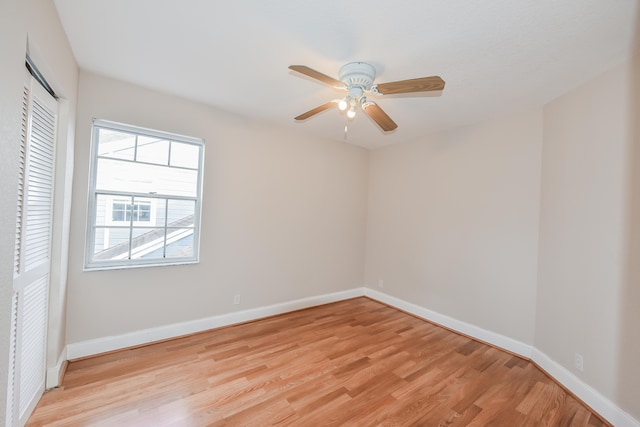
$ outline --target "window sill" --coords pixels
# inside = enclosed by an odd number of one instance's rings
[[[86,265],[82,268],[84,272],[88,272],[110,270],[122,270],[142,268],[155,267],[163,267],[198,264],[199,260],[178,260],[174,262],[162,262],[160,263],[156,262],[128,264],[112,264]]]

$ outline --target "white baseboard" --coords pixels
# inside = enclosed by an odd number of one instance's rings
[[[427,320],[519,355],[531,360],[548,373],[553,378],[569,390],[599,414],[616,427],[640,427],[640,423],[604,396],[586,384],[562,366],[534,347],[513,339],[478,327],[411,303],[376,290],[365,288],[364,292],[366,296]]]
[[[640,427],[640,422],[624,411],[600,393],[582,381],[571,372],[550,358],[544,353],[534,347],[531,360],[550,375],[554,379],[568,389],[590,407],[612,424],[617,427]]]
[[[315,306],[357,297],[364,295],[364,288],[355,288],[350,290],[295,300],[257,308],[251,309],[185,322],[131,332],[115,336],[110,336],[68,344],[66,350],[66,355],[69,360],[95,355],[125,348],[137,346],[221,327],[245,322]]]
[[[559,382],[607,420],[617,427],[640,427],[640,423],[598,392],[583,382],[569,371],[532,346],[502,335],[453,318],[373,289],[364,287],[312,297],[191,321],[90,340],[68,344],[56,366],[47,372],[47,388],[51,388],[49,378],[53,381],[58,378],[65,360],[70,360],[163,340],[221,327],[259,319],[311,307],[361,296],[365,296],[437,324],[516,354],[533,361]],[[58,386],[57,382],[52,387]]]
[[[68,357],[67,354],[67,347],[65,347],[61,353],[57,361],[55,366],[48,368],[46,372],[45,388],[48,390],[59,386],[64,367],[67,362]]]
[[[416,316],[477,339],[521,356],[530,360],[532,352],[532,347],[519,341],[491,331],[486,330],[476,326],[436,312],[376,290],[365,288],[365,296],[374,299]]]

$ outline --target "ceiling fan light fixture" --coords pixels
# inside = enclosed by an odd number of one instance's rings
[[[340,100],[338,104],[338,107],[340,111],[345,111],[349,105],[347,101],[347,98],[343,98],[345,99]]]
[[[347,117],[351,119],[355,117],[356,113],[354,105],[352,105],[350,109],[347,112]]]

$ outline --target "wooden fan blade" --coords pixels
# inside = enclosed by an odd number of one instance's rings
[[[333,107],[336,103],[335,101],[331,101],[308,111],[296,117],[295,116],[295,120],[304,120],[309,118],[315,115],[328,109]]]
[[[292,65],[287,68],[300,73],[320,81],[330,86],[341,88],[345,86],[343,83],[333,78],[321,73],[306,66],[300,65]]]
[[[362,108],[365,113],[376,122],[381,129],[385,131],[391,131],[397,128],[397,124],[376,104],[372,102],[368,102],[363,104]]]
[[[432,76],[426,77],[379,84],[377,86],[378,92],[384,95],[391,94],[396,94],[416,92],[435,91],[444,89],[445,83],[440,76]]]

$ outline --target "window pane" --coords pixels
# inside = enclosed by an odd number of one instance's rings
[[[168,165],[169,155],[169,141],[162,139],[144,136],[138,136],[137,156],[135,161],[153,163],[163,165]]]
[[[190,200],[168,200],[168,216],[167,225],[171,227],[191,227],[194,225],[195,207],[195,202]]]
[[[98,130],[99,134],[98,155],[108,157],[129,160],[133,160],[135,151],[136,135],[132,134],[108,129],[101,128]]]
[[[163,257],[164,251],[163,247],[160,247],[151,252],[147,253],[143,254],[145,255],[140,256],[140,259],[164,259]]]
[[[96,209],[95,213],[96,217],[95,226],[101,226],[110,225],[114,222],[124,222],[125,212],[127,203],[130,203],[131,197],[120,197],[114,200],[113,196],[105,195],[97,195],[95,210]]]
[[[115,203],[113,204],[112,215],[112,221],[125,221],[125,210],[128,205],[121,203]]]
[[[102,260],[128,259],[129,240],[129,228],[118,228],[104,227],[102,228],[96,228],[93,252],[95,260],[104,261]]]
[[[133,216],[133,221],[137,223],[151,223],[153,215],[157,201],[156,199],[135,197],[133,199],[133,204],[131,208]],[[151,225],[149,224],[139,224],[142,225]]]
[[[194,253],[193,248],[193,228],[182,228],[178,229],[168,229],[167,234],[167,238],[166,257],[171,258],[192,257]]]
[[[196,169],[199,167],[199,156],[200,148],[192,144],[181,143],[173,141],[171,144],[171,156],[170,165],[173,166],[184,167]]]
[[[155,199],[155,220],[153,224],[158,227],[165,227],[165,222],[166,208],[167,200],[165,199]]]
[[[198,170],[179,169],[165,166],[143,164],[102,158],[97,163],[96,190],[158,194],[191,197],[197,197],[197,188]]]
[[[160,249],[160,255],[153,257],[162,258],[162,249],[164,246],[164,228],[133,228],[131,247],[132,245],[131,255],[131,259],[148,258],[149,254],[158,252]]]
[[[145,205],[141,204],[136,206],[138,206],[138,218],[137,220],[141,222],[150,222],[151,218],[151,207],[149,204]]]

